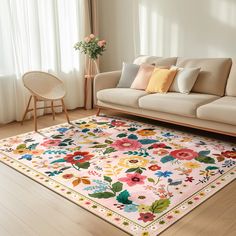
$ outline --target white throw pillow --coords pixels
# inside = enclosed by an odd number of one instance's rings
[[[200,68],[181,68],[174,66],[170,67],[174,69],[177,69],[178,71],[173,81],[169,90],[169,91],[174,92],[178,92],[186,94],[190,93],[190,92],[194,85],[200,72]]]

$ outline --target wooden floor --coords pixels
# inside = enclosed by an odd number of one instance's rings
[[[5,165],[0,162],[0,236],[32,236],[36,235],[43,236],[122,236],[128,235],[127,234],[113,226],[53,192]],[[172,226],[160,235],[165,236],[207,236],[211,235],[218,236],[236,236],[236,183],[233,182],[222,190]],[[0,127],[0,139],[33,130],[33,121],[26,121],[23,126],[16,122]],[[38,123],[39,128],[46,127],[65,122],[64,114],[57,114],[55,122],[49,115],[39,118]],[[95,114],[95,110],[77,110],[69,112],[71,120]]]

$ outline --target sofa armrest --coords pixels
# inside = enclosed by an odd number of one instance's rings
[[[94,79],[93,95],[94,105],[98,104],[97,103],[97,92],[104,89],[111,88],[115,88],[117,85],[119,81],[121,75],[121,71],[114,71],[110,72],[106,72],[97,74]]]

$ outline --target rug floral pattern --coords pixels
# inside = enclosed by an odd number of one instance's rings
[[[123,226],[133,226],[127,232],[134,234],[147,235],[152,233],[146,229],[152,228],[154,234],[158,231],[159,225],[168,224],[168,219],[171,223],[179,217],[174,216],[181,212],[176,207],[188,199],[188,204],[196,206],[201,197],[208,193],[200,192],[203,188],[216,181],[227,173],[235,174],[236,156],[236,145],[212,139],[197,136],[146,124],[118,118],[105,117],[91,117],[75,121],[73,126],[66,124],[42,130],[40,134],[34,132],[0,141],[1,145],[0,150],[6,156],[21,163],[26,166],[74,191],[87,199],[82,205],[99,205],[105,213],[107,218],[114,216],[110,221],[115,224],[122,219]],[[193,193],[198,193],[193,200],[189,200]],[[215,188],[220,188],[216,183]],[[90,211],[96,210],[91,207]]]

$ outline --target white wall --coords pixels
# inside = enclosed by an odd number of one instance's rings
[[[116,70],[122,68],[122,62],[125,61],[129,62],[133,60],[134,56],[133,31],[133,0],[98,0],[99,10],[99,24],[100,36],[108,41],[108,45],[107,50],[101,58],[101,70],[103,71]]]
[[[100,29],[101,35],[107,39],[109,44],[107,51],[101,59],[101,66],[103,71],[106,71],[120,68],[122,61],[132,61],[135,56],[134,41],[134,37],[137,38],[134,34],[134,13],[135,11],[133,2],[139,4],[140,28],[140,54],[147,54],[161,56],[176,56],[199,57],[236,57],[236,0],[99,0],[100,20]]]

